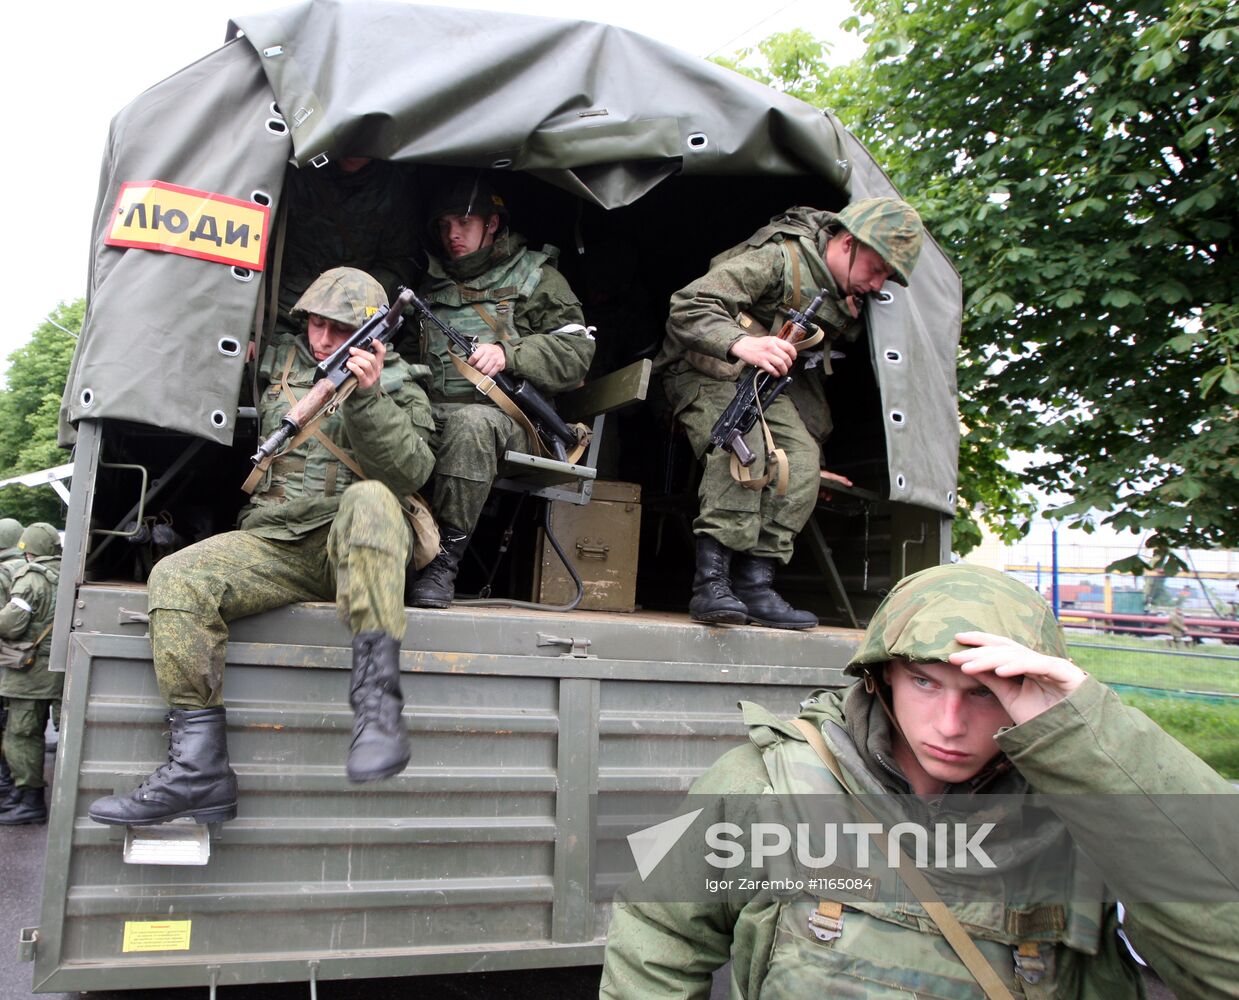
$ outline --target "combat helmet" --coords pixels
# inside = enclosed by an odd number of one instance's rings
[[[338,267],[324,272],[303,293],[291,310],[294,314],[299,312],[312,313],[333,321],[355,328],[360,326],[381,308],[389,305],[386,293],[381,284],[369,274],[356,268]]]
[[[24,529],[22,524],[14,518],[2,518],[0,522],[0,551],[11,549],[16,547]]]
[[[878,197],[860,200],[844,207],[838,214],[839,223],[860,242],[872,248],[892,269],[891,279],[905,287],[921,251],[923,240],[923,224],[917,211],[905,201],[891,197]]]
[[[434,242],[438,243],[438,234],[435,225],[438,219],[445,214],[462,215],[476,215],[484,217],[494,214],[499,216],[501,229],[508,224],[509,216],[505,201],[480,171],[458,174],[440,187],[431,201],[427,219]]]
[[[61,547],[60,532],[52,525],[45,522],[35,522],[24,529],[18,542],[18,547],[22,552],[39,557],[48,557],[58,555]]]
[[[857,651],[843,672],[852,676],[865,676],[870,666],[879,666],[896,657],[915,662],[944,662],[950,654],[968,648],[954,640],[956,632],[981,631],[1008,637],[1045,655],[1068,659],[1065,640],[1048,603],[1028,586],[994,569],[962,564],[947,564],[918,572],[899,581],[874,613]]]

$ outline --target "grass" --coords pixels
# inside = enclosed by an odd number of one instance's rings
[[[1239,780],[1239,699],[1232,703],[1213,703],[1205,700],[1177,698],[1172,695],[1159,696],[1125,691],[1118,691],[1124,703],[1140,710],[1226,778],[1233,781]]]
[[[1181,691],[1197,691],[1239,694],[1239,646],[1203,645],[1176,650],[1158,640],[1145,640],[1129,637],[1089,636],[1074,632],[1068,634],[1071,659],[1103,682]]]

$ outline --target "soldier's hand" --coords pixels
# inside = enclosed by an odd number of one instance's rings
[[[501,346],[497,344],[481,344],[468,359],[468,363],[484,375],[491,376],[503,371],[506,367],[506,356]]]
[[[754,337],[745,335],[730,346],[729,352],[737,358],[773,375],[782,376],[790,369],[797,356],[796,346],[786,341],[773,336]]]
[[[1009,638],[979,631],[968,631],[955,634],[956,641],[973,648],[950,654],[949,661],[988,687],[999,700],[1015,724],[1021,724],[1039,715],[1074,692],[1088,675],[1071,661],[1041,654]]]
[[[378,383],[382,370],[387,349],[387,345],[380,341],[372,345],[373,351],[369,352],[357,347],[350,348],[350,357],[346,364],[347,369],[356,376],[359,389],[368,390]]]

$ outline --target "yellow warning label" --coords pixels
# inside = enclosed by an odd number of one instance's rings
[[[124,926],[122,952],[189,951],[192,920],[182,920],[180,921],[137,922],[127,921]]]
[[[187,188],[158,181],[124,183],[118,196],[108,234],[104,241],[107,245],[162,251],[262,271],[264,262],[266,229],[269,219],[269,207],[210,192]]]

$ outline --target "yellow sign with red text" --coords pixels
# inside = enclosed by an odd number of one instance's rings
[[[121,953],[165,951],[188,951],[190,946],[192,920],[166,920],[149,922],[143,921],[125,921]]]
[[[118,197],[109,231],[104,241],[107,245],[161,251],[259,271],[263,269],[267,231],[270,215],[269,207],[215,193],[187,188],[158,181],[124,182]]]

